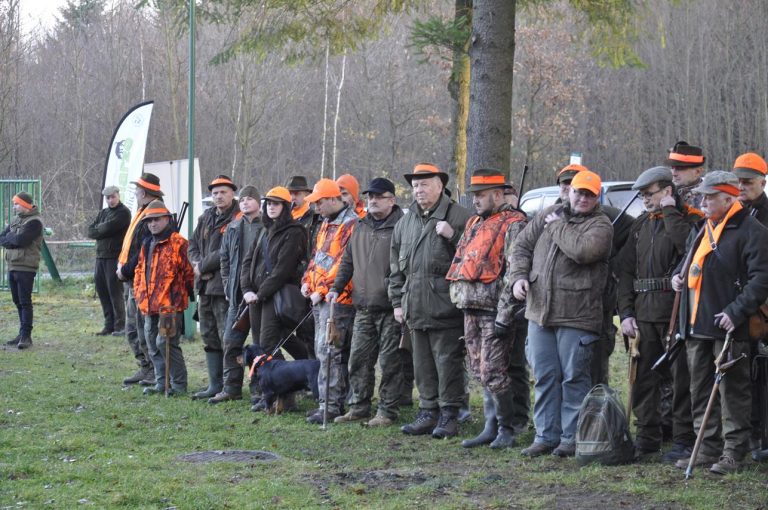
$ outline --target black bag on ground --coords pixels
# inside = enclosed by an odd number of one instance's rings
[[[616,465],[632,462],[634,457],[634,448],[623,406],[615,391],[604,385],[598,384],[592,388],[584,399],[580,408],[576,436],[576,451],[575,456],[578,463],[584,465],[594,462],[604,465]]]

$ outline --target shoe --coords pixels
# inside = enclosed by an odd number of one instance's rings
[[[17,346],[21,337],[21,335],[17,335],[15,338],[9,341],[5,342],[5,345],[8,346]]]
[[[724,455],[719,458],[718,462],[715,463],[711,466],[710,471],[717,474],[724,475],[740,471],[742,467],[742,463],[727,455]]]
[[[377,414],[374,418],[364,424],[369,427],[384,427],[394,425],[395,421],[383,415]]]
[[[32,340],[30,336],[26,335],[21,335],[19,341],[16,347],[20,350],[26,349],[32,346]]]
[[[483,409],[485,421],[484,428],[479,435],[473,438],[463,440],[461,444],[465,448],[471,448],[492,443],[496,438],[498,434],[498,424],[496,416],[496,407],[492,395],[488,390],[484,390],[483,399]]]
[[[222,351],[206,351],[205,353],[208,376],[208,387],[193,394],[192,400],[206,400],[213,397],[223,390],[223,358],[224,356]]]
[[[318,408],[314,408],[307,411],[305,416],[308,417],[309,417],[319,412],[322,412],[322,409]]]
[[[492,449],[497,449],[512,448],[516,446],[516,439],[514,429],[505,426],[501,426],[498,430],[498,434],[496,437],[488,446]]]
[[[454,407],[445,407],[440,409],[440,414],[437,425],[432,432],[432,438],[441,439],[457,436],[458,434],[458,418],[459,410]]]
[[[358,422],[366,420],[371,417],[369,413],[360,414],[356,413],[352,410],[343,415],[339,416],[334,419],[334,423],[349,423]]]
[[[721,457],[706,455],[699,453],[693,466],[694,467],[711,466],[719,461]],[[690,461],[690,457],[678,460],[675,464],[676,467],[680,469],[687,469]]]
[[[97,336],[106,336],[111,335],[114,331],[115,330],[105,327],[103,329],[96,333],[94,334]]]
[[[242,394],[232,394],[225,391],[221,391],[214,396],[208,399],[208,404],[216,404],[228,401],[242,400]]]
[[[314,424],[322,425],[324,417],[322,411],[314,414],[306,419],[307,423]],[[335,422],[335,419],[341,415],[329,410],[327,414],[327,423]]]
[[[140,367],[134,374],[123,379],[122,384],[127,385],[136,384],[141,382],[151,376],[153,379],[152,384],[154,384],[154,370],[150,367]]]
[[[154,374],[154,370],[153,369],[148,372],[148,373],[143,380],[139,381],[139,386],[147,387],[150,386],[154,386],[156,383],[156,379]]]
[[[563,458],[575,456],[576,447],[575,443],[562,443],[552,451],[552,455]]]
[[[409,435],[422,435],[431,434],[437,423],[438,409],[419,409],[414,421],[401,427],[402,432]]]
[[[678,460],[685,459],[687,460],[692,454],[692,446],[684,445],[680,443],[675,443],[670,451],[666,452],[662,457],[661,462],[668,464],[675,464]]]
[[[260,399],[258,401],[251,406],[250,410],[253,412],[260,412],[265,411],[267,410],[266,403],[264,400]]]
[[[634,457],[637,459],[647,456],[655,454],[660,452],[660,447],[656,446],[656,447],[650,445],[646,443],[645,444],[635,440],[633,447],[634,447]]]
[[[123,329],[121,330],[117,330],[112,332],[111,335],[115,337],[121,337],[125,335],[125,330]]]
[[[528,457],[533,458],[547,454],[551,453],[556,447],[542,443],[538,443],[534,442],[529,447],[522,450],[521,453],[524,456]]]
[[[166,391],[164,387],[159,385],[160,384],[153,385],[155,386],[145,388],[143,391],[144,396],[145,395],[149,395],[162,394]]]
[[[184,396],[188,393],[186,388],[180,388],[176,387],[178,388],[172,388],[169,392],[169,396]]]

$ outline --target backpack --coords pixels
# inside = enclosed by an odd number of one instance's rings
[[[580,408],[576,434],[576,460],[581,466],[594,462],[604,465],[615,465],[632,462],[634,455],[634,448],[623,406],[615,391],[605,385],[599,384],[592,388],[583,401]]]

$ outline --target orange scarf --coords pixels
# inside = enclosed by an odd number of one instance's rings
[[[117,261],[122,265],[126,264],[128,260],[131,246],[135,230],[146,213],[146,206],[140,208],[134,216],[124,237],[120,253]]]
[[[707,218],[705,228],[707,232],[703,237],[693,257],[688,274],[688,287],[693,290],[694,294],[690,324],[694,324],[696,318],[703,278],[703,266],[707,255],[713,251],[713,244],[716,246],[725,227],[730,218],[743,209],[740,202],[736,200],[722,221],[715,226],[711,220]]]
[[[307,211],[308,211],[310,206],[309,202],[305,202],[301,207],[294,207],[291,212],[292,216],[294,220],[298,220],[302,218]]]

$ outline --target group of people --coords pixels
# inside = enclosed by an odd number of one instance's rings
[[[295,359],[319,359],[319,406],[306,416],[310,424],[363,422],[370,427],[394,425],[402,405],[411,405],[413,380],[418,391],[418,414],[401,432],[443,438],[459,435],[459,424],[468,417],[469,377],[482,385],[484,426],[478,436],[461,441],[464,447],[510,448],[528,427],[530,410],[529,365],[533,373],[535,439],[521,454],[573,457],[580,404],[594,384],[608,382],[607,362],[615,344],[614,315],[619,314],[622,334],[639,345],[636,382],[630,387],[636,421],[636,454],[640,457],[660,452],[663,441],[673,440],[661,461],[687,467],[714,381],[715,361],[729,336],[727,359],[759,356],[759,343],[749,341],[748,321],[768,297],[768,199],[764,192],[767,164],[754,152],[739,156],[731,171],[706,171],[702,149],[682,141],[669,150],[665,164],[643,171],[633,185],[646,209],[638,218],[601,204],[602,178],[582,165],[569,164],[556,175],[561,199],[529,219],[517,206],[517,191],[498,169],[476,169],[471,176],[472,212],[452,199],[447,188],[450,176],[431,163],[419,163],[404,177],[414,197],[406,212],[398,206],[395,183],[383,177],[373,178],[363,192],[353,175],[318,180],[311,189],[305,176],[296,176],[261,195],[253,185],[239,187],[223,174],[208,184],[214,205],[202,213],[189,243],[179,234],[156,175],[145,173],[134,185],[139,211],[131,218],[113,186],[102,191],[108,204],[88,231],[97,242],[96,286],[106,320],[100,334],[125,335],[140,368],[123,383],[145,385],[144,393],[186,394],[187,374],[179,340],[188,299],[195,299],[208,372],[208,386],[192,395],[213,404],[243,399],[243,350],[248,335],[266,352],[281,358],[278,342]],[[723,379],[696,463],[723,475],[740,469],[765,424],[759,421],[749,361],[734,364]],[[18,218],[0,237],[9,261],[11,287],[22,325],[15,343],[21,348],[31,346],[31,308],[26,271],[36,270],[35,249],[42,225],[28,195],[18,194]],[[682,354],[660,372],[651,368],[669,348],[672,329],[685,341]],[[264,408],[254,377],[249,384],[253,411]],[[373,406],[376,364],[381,369],[377,405]],[[303,320],[286,311],[289,306],[307,309]],[[251,328],[233,328],[247,316]]]

